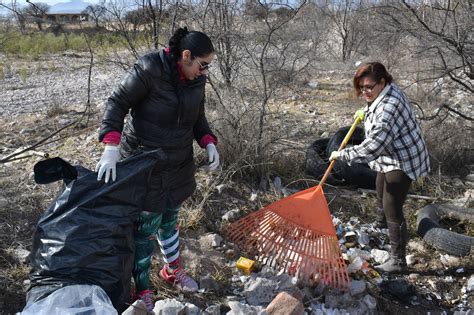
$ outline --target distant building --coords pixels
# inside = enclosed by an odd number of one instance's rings
[[[51,22],[60,23],[75,23],[84,22],[89,20],[89,15],[86,13],[46,13],[46,20]]]

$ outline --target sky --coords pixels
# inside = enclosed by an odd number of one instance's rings
[[[56,4],[61,3],[73,2],[75,0],[33,0],[30,2],[39,3],[37,2],[45,3],[51,6]],[[11,0],[0,0],[0,3],[2,3],[5,5],[9,6],[12,2]],[[99,0],[83,0],[83,2],[87,2],[93,4],[95,4],[99,2]],[[23,0],[18,0],[15,2],[19,5],[25,5],[27,1]]]
[[[46,3],[51,7],[54,5],[66,3],[69,4],[66,8],[71,9],[71,7],[78,8],[81,10],[84,9],[90,4],[95,4],[99,3],[99,0],[31,0],[31,2],[36,3]],[[12,2],[15,3],[17,7],[21,7],[27,5],[26,0],[17,0],[13,2],[12,0],[0,0],[0,3],[8,7],[12,7]],[[0,7],[0,16],[7,15],[11,12],[9,10],[1,6]],[[53,8],[51,12],[58,11],[64,11],[64,6],[55,11]],[[72,10],[75,11],[77,10]]]

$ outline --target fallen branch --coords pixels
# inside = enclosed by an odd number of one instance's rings
[[[355,191],[352,191],[344,189],[337,189],[342,192],[344,193],[340,194],[342,193],[334,193],[334,195],[338,195],[340,197],[349,197],[360,196],[361,192],[363,194],[369,194],[376,195],[376,191],[375,190],[359,188]],[[426,196],[420,195],[408,194],[407,197],[408,198],[423,200],[434,201],[452,201],[455,199],[447,199],[443,198]],[[332,194],[330,193],[326,193],[326,195]]]
[[[420,195],[408,194],[407,197],[408,198],[423,200],[436,201],[450,201],[453,199],[445,199],[437,197],[433,197]],[[376,194],[376,191],[374,190],[358,188],[357,191],[362,193],[375,194]]]
[[[74,121],[59,129],[55,131],[51,134],[43,138],[37,142],[32,145],[25,148],[19,151],[11,153],[11,154],[7,156],[0,159],[0,164],[8,163],[9,162],[14,160],[13,158],[18,156],[28,151],[34,150],[42,144],[47,140],[51,138],[63,130],[77,123],[79,121]]]

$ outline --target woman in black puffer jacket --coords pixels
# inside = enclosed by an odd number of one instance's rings
[[[149,288],[149,275],[156,234],[166,263],[160,273],[161,277],[181,290],[195,292],[198,288],[198,284],[180,268],[179,247],[179,233],[177,225],[177,217],[181,203],[194,192],[196,185],[194,177],[195,169],[193,154],[193,139],[208,152],[211,171],[219,166],[219,156],[216,149],[217,139],[210,129],[205,114],[204,102],[206,77],[210,65],[215,55],[212,43],[208,36],[203,33],[180,28],[170,39],[168,48],[146,55],[139,59],[132,69],[108,99],[99,134],[99,140],[105,144],[105,149],[97,168],[99,181],[105,173],[105,183],[116,178],[116,164],[120,159],[148,150],[160,149],[163,154],[163,161],[156,166],[148,184],[149,192],[145,201],[146,205],[138,220],[135,235],[136,248],[134,269],[133,273],[138,297],[146,303],[149,310],[153,309],[153,296]]]

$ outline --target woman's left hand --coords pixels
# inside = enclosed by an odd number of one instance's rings
[[[208,154],[209,162],[209,170],[212,171],[216,170],[219,165],[220,161],[219,159],[219,155],[215,145],[212,143],[211,143],[207,145],[206,148]]]

